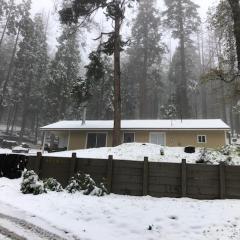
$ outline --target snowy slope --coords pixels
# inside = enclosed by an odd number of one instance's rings
[[[77,153],[77,157],[82,158],[93,158],[106,159],[109,155],[113,155],[114,159],[143,161],[144,157],[148,157],[149,161],[160,162],[181,162],[182,159],[186,159],[188,163],[194,163],[201,158],[201,153],[202,149],[197,148],[195,153],[191,154],[185,153],[183,147],[162,147],[158,145],[147,143],[144,144],[140,143],[127,143],[116,147],[111,147],[87,149],[78,150],[53,153],[47,153],[44,155],[50,156],[67,157],[71,157],[72,153],[75,152]],[[207,158],[212,164],[217,164],[221,161],[224,161],[230,156],[222,154],[219,150],[210,150],[210,148],[207,152]],[[237,147],[232,146],[230,151],[232,159],[231,164],[235,164],[239,165],[240,161],[239,152],[237,152]],[[164,151],[164,156],[160,155],[160,151],[162,148]]]
[[[42,219],[49,224],[72,234],[76,235],[82,240],[188,240],[240,240],[240,215],[239,200],[224,200],[202,201],[184,198],[180,199],[141,197],[136,197],[112,195],[102,197],[86,196],[79,194],[69,194],[65,192],[59,193],[50,193],[36,196],[30,195],[23,195],[19,190],[20,180],[9,180],[4,178],[0,178],[0,201],[9,205],[9,208],[1,209],[6,214],[12,211],[13,207],[20,209],[29,215],[34,216],[33,221],[41,226],[44,223],[38,219]]]

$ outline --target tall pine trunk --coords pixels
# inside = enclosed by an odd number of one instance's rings
[[[15,53],[16,55],[17,46],[19,38],[20,32],[20,28],[19,26],[15,42],[14,47],[11,58],[10,63],[8,69],[7,75],[5,81],[3,83],[2,90],[2,94],[0,96],[0,122],[3,115],[3,103],[5,99],[7,92],[8,83],[9,83],[12,72],[13,67],[14,63]]]
[[[14,127],[16,122],[18,109],[18,102],[15,102],[14,105],[13,117],[11,125],[10,135],[14,134],[13,133]]]
[[[114,37],[115,35],[114,44],[114,126],[113,133],[112,146],[116,146],[121,144],[121,81],[120,60],[120,32],[121,20],[120,16],[116,16],[115,21],[115,28]]]
[[[236,49],[237,55],[238,69],[240,72],[240,7],[239,0],[228,0],[229,3],[231,7],[234,23],[234,33],[236,41]]]
[[[143,55],[144,53],[143,59],[142,74],[140,82],[140,118],[143,119],[147,119],[148,117],[148,108],[146,102],[147,104],[147,81],[148,63],[148,27],[146,23],[144,31],[144,46]]]
[[[182,3],[183,2],[179,1],[179,5],[180,15],[181,16],[179,20],[180,32],[180,50],[181,68],[181,75],[180,94],[180,111],[181,117],[185,118],[189,118],[190,117],[189,112],[189,106],[187,92],[187,83],[186,68],[186,64],[185,45],[185,40],[183,17]]]
[[[21,128],[19,138],[19,139],[20,144],[23,140],[23,137],[25,132],[26,124],[28,115],[29,103],[30,94],[32,86],[32,82],[33,74],[30,74],[27,85],[26,86],[24,93],[23,108],[21,124]]]

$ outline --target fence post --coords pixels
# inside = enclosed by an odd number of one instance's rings
[[[108,156],[107,167],[107,185],[109,193],[111,193],[112,189],[112,182],[113,166],[113,156],[111,155]]]
[[[42,165],[41,167],[42,163],[41,165],[42,159],[42,153],[41,152],[37,152],[37,156],[35,166],[35,170],[39,176],[40,177],[41,173],[41,169]]]
[[[224,199],[225,197],[226,186],[225,183],[225,165],[222,161],[219,165],[219,181],[220,185],[219,183],[220,187],[220,199]]]
[[[181,195],[182,197],[186,197],[187,189],[187,173],[186,169],[187,171],[186,159],[182,159],[181,170]]]
[[[149,195],[148,194],[148,178],[149,180],[148,176],[149,172],[148,167],[149,169],[148,161],[148,157],[144,157],[143,168],[143,196]]]
[[[72,154],[70,165],[70,167],[69,178],[73,177],[74,174],[76,169],[75,170],[76,166],[76,159],[77,155],[74,151]]]

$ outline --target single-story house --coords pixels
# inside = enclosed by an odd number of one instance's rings
[[[121,120],[122,141],[123,143],[136,142],[146,143],[147,142],[167,146],[190,146],[216,148],[226,145],[228,141],[227,138],[230,127],[220,119],[186,119],[182,120]],[[64,148],[71,150],[99,147],[110,147],[112,143],[113,120],[88,120],[86,121],[60,121],[40,128],[44,133],[53,134],[59,138],[59,148]]]

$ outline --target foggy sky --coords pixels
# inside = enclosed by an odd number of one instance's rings
[[[48,27],[48,44],[50,47],[50,51],[54,52],[56,44],[56,37],[59,36],[60,30],[59,28],[58,17],[55,6],[61,3],[61,0],[32,0],[32,14],[39,13],[43,13],[46,17],[49,16]],[[199,11],[199,13],[203,21],[205,20],[207,11],[209,7],[217,3],[220,0],[193,0],[193,2],[194,2],[200,6]],[[161,5],[163,4],[163,0],[157,0],[157,4]]]

